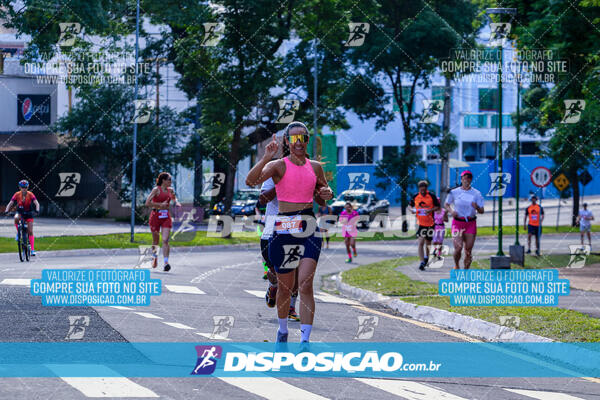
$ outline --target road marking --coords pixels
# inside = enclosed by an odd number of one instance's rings
[[[399,320],[419,326],[428,329],[435,331],[464,340],[470,342],[481,342],[481,341],[468,336],[461,333],[449,330],[427,323],[411,319],[401,317],[389,314],[379,311],[371,309],[365,306],[353,306],[353,308],[390,318]]]
[[[322,292],[318,292],[320,293],[314,295],[315,299],[318,299],[324,302],[343,304],[354,305],[361,305],[361,303],[356,301],[332,295],[327,293]]]
[[[231,377],[220,377],[218,378],[229,384],[254,394],[265,398],[269,400],[295,400],[299,399],[308,400],[327,400],[327,398],[321,396],[297,387],[275,378],[266,377],[262,378],[252,377],[253,378]]]
[[[231,339],[228,338],[217,334],[213,335],[212,333],[209,333],[195,332],[196,334],[204,337],[209,339],[216,340],[230,341]]]
[[[134,382],[127,378],[123,377],[61,377],[61,379],[82,393],[87,397],[102,398],[124,397],[143,398],[158,398],[159,396],[153,391]]]
[[[246,292],[252,295],[260,298],[264,298],[266,293],[263,289],[263,291],[257,290],[243,290]]]
[[[516,389],[502,388],[505,390],[518,394],[536,399],[543,400],[583,400],[582,398],[569,395],[568,394],[552,392],[544,391],[526,390]]]
[[[123,306],[109,306],[112,308],[120,310],[132,310],[132,308]]]
[[[174,293],[195,294],[201,295],[206,294],[206,293],[194,286],[174,285],[165,285],[166,288],[170,291]]]
[[[358,381],[387,392],[401,397],[407,400],[428,400],[432,399],[441,400],[467,400],[465,399],[427,385],[415,382],[391,379],[354,378]]]
[[[3,279],[0,283],[0,284],[4,285],[23,286],[30,286],[30,283],[31,279],[30,279],[6,278],[8,279]]]
[[[164,318],[155,315],[151,313],[143,312],[133,312],[136,314],[142,316],[146,318],[153,319],[162,319]]]
[[[253,261],[249,262],[241,263],[238,264],[228,265],[216,268],[202,273],[198,276],[194,278],[189,282],[192,283],[198,283],[203,280],[223,270],[249,265],[255,265],[259,262],[257,261]]]
[[[180,323],[172,322],[161,322],[163,323],[170,326],[180,329],[184,329],[191,330],[196,329],[194,328]]]

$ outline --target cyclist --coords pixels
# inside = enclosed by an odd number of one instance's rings
[[[295,283],[295,273],[290,273],[297,269],[300,295],[301,342],[308,342],[311,334],[315,308],[313,281],[322,243],[320,235],[314,233],[318,231],[312,210],[315,192],[322,200],[330,200],[333,196],[333,192],[328,186],[321,163],[305,158],[309,135],[307,127],[302,122],[292,122],[286,127],[284,135],[284,146],[289,147],[290,156],[271,161],[279,146],[274,134],[272,142],[267,145],[264,156],[249,172],[246,179],[246,185],[255,186],[272,177],[275,184],[279,207],[279,214],[276,219],[273,234],[269,240],[269,258],[277,274],[278,288],[276,300],[279,324],[277,335],[277,342],[287,342],[288,334],[288,315],[291,292]],[[313,231],[306,232],[307,228]]]
[[[24,218],[27,223],[27,227],[32,256],[36,255],[34,248],[33,217],[33,211],[39,213],[40,206],[35,196],[32,192],[28,191],[29,183],[27,180],[22,180],[18,182],[19,190],[12,197],[5,209],[5,212],[9,212],[15,204],[16,206],[16,212],[14,218],[14,223],[17,230],[16,240],[18,241],[19,237],[18,231],[19,229],[19,222],[21,218]],[[32,203],[36,209],[32,211]]]
[[[172,227],[172,219],[169,210],[170,200],[174,201],[175,206],[180,207],[181,205],[178,201],[171,185],[172,177],[168,172],[161,172],[156,179],[156,185],[152,190],[147,199],[145,205],[152,208],[150,215],[149,221],[153,242],[153,247],[158,246],[160,235],[162,234],[164,265],[163,270],[168,272],[171,268],[168,260],[170,251],[169,241],[170,231]],[[156,269],[158,254],[154,253],[152,267]]]

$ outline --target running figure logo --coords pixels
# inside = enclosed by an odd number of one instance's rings
[[[375,329],[378,325],[379,320],[377,316],[358,316],[358,328],[357,333],[354,339],[365,340],[372,339]]]
[[[301,103],[297,100],[282,99],[284,100],[278,100],[279,108],[279,113],[275,123],[288,124],[294,120],[295,113],[299,108],[300,104]]]
[[[234,316],[213,316],[214,328],[210,339],[214,339],[221,340],[226,339],[229,335],[230,331],[234,324]]]
[[[80,183],[81,175],[80,173],[72,172],[66,172],[64,173],[59,173],[60,185],[58,191],[55,196],[58,197],[70,197],[74,195],[78,184]]]
[[[134,101],[135,109],[133,118],[131,123],[140,124],[145,124],[150,120],[151,114],[155,107],[155,100],[149,100],[139,99]]]
[[[216,46],[222,38],[225,25],[222,23],[208,22],[203,24],[204,28],[204,37],[201,43],[201,46],[212,47]]]
[[[65,23],[59,23],[60,35],[58,40],[57,45],[61,47],[70,47],[74,45],[76,37],[81,31],[81,27],[80,23],[72,22],[67,22]]]
[[[348,173],[349,183],[349,190],[365,190],[367,185],[369,182],[370,174],[361,172],[362,173]]]
[[[220,172],[218,173],[203,173],[204,181],[202,192],[202,197],[212,197],[217,196],[222,186],[225,182],[225,173]]]
[[[138,262],[134,268],[144,268],[151,269],[153,260],[159,256],[160,246],[156,245],[139,245],[139,257]]]
[[[198,358],[196,365],[194,369],[191,373],[191,375],[206,375],[211,374],[215,371],[217,364],[217,359],[220,359],[222,355],[222,346],[212,346],[202,345],[200,346],[194,346],[197,352]]]
[[[570,253],[571,256],[569,262],[566,267],[569,268],[583,268],[590,253],[591,249],[589,245],[569,245]]]
[[[281,265],[280,269],[296,269],[299,265],[301,259],[304,253],[304,245],[283,245],[284,255],[284,260]]]
[[[199,207],[193,207],[188,211],[181,211],[181,218],[174,218],[173,223],[173,229],[171,235],[172,240],[181,242],[188,241],[192,240],[195,236],[196,230],[192,222],[198,219],[200,217],[196,214],[200,214]]]
[[[424,123],[435,123],[438,121],[444,106],[444,100],[423,100],[423,112],[419,122]]]
[[[65,339],[70,340],[79,340],[83,339],[85,332],[87,326],[88,328],[90,321],[89,316],[69,316],[69,330],[65,338]]]
[[[350,29],[349,37],[345,45],[347,47],[358,47],[363,45],[366,36],[369,32],[370,28],[370,23],[358,23],[350,22],[349,25],[349,31]]]
[[[516,332],[520,325],[520,316],[499,316],[500,325],[506,328],[501,330],[497,335],[496,340],[504,341],[513,339]]]
[[[498,197],[502,197],[505,193],[509,183],[511,182],[512,177],[510,173],[489,173],[491,182],[490,189],[487,194],[487,196]]]
[[[564,100],[565,108],[565,113],[561,123],[566,123],[570,124],[579,122],[582,112],[585,108],[586,104],[585,100],[577,99],[573,99],[571,100]]]
[[[511,23],[490,23],[491,29],[489,42],[489,46],[493,47],[496,46],[503,46],[509,35],[511,28]]]

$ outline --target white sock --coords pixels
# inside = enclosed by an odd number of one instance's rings
[[[312,325],[306,324],[301,324],[301,342],[305,342],[304,341],[308,342],[309,340],[312,328]]]
[[[279,324],[279,332],[283,334],[288,333],[288,321],[287,317],[285,318],[278,318]]]
[[[168,257],[164,257],[164,263],[167,264],[168,264]]]
[[[295,296],[291,296],[290,308],[291,307],[295,309],[296,301],[298,296],[297,295]]]

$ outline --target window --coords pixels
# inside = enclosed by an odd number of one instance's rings
[[[479,89],[479,111],[498,111],[498,89]]]
[[[356,146],[349,146],[347,154],[348,158],[348,164],[373,164],[376,154],[375,150],[375,146],[360,147]]]
[[[537,154],[540,149],[539,143],[535,142],[521,142],[521,150],[520,154],[523,155],[533,155]]]
[[[464,127],[467,128],[487,128],[487,115],[483,114],[465,114],[464,117]]]
[[[502,119],[502,126],[505,127],[513,127],[512,118],[510,114],[503,114]],[[497,114],[491,116],[491,128],[497,128],[497,124],[498,116]]]
[[[344,147],[337,147],[337,163],[340,164],[344,162]]]
[[[399,155],[399,150],[397,146],[383,146],[383,158],[397,158]]]
[[[427,150],[426,148],[427,154],[427,159],[430,160],[438,159],[439,157],[439,146],[437,145],[427,145]]]

